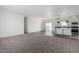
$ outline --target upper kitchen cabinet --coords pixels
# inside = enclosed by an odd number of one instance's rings
[[[79,14],[77,17],[77,18],[79,22]]]
[[[79,24],[79,15],[77,16],[78,22]]]
[[[72,16],[71,18],[71,22],[78,22],[78,16]]]

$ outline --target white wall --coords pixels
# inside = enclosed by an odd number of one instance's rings
[[[15,35],[24,34],[24,17],[21,15],[15,14],[13,13],[0,11],[0,38],[3,37],[11,36]]]
[[[42,19],[38,17],[29,17],[27,20],[27,31],[28,33],[41,31],[41,25]]]

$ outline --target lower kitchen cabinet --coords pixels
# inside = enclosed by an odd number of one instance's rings
[[[56,34],[63,35],[67,35],[71,36],[72,35],[71,32],[71,28],[67,28],[61,27],[60,28],[56,28],[55,31]]]
[[[63,28],[63,34],[66,35],[70,35],[71,37],[71,28]]]
[[[62,28],[56,28],[55,31],[56,29],[55,33],[58,34],[62,34],[60,35],[64,34],[62,32]]]

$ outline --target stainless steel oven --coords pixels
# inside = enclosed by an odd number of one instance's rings
[[[78,34],[79,30],[78,27],[79,29],[78,24],[78,22],[72,22],[71,31],[73,35]]]

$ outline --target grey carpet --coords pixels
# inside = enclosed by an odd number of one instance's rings
[[[78,53],[79,51],[79,40],[74,40],[69,38],[55,37],[51,36],[53,37],[47,36],[45,36],[44,33],[38,32],[36,33],[26,34],[14,36],[12,37],[0,38],[0,52],[3,53]]]

